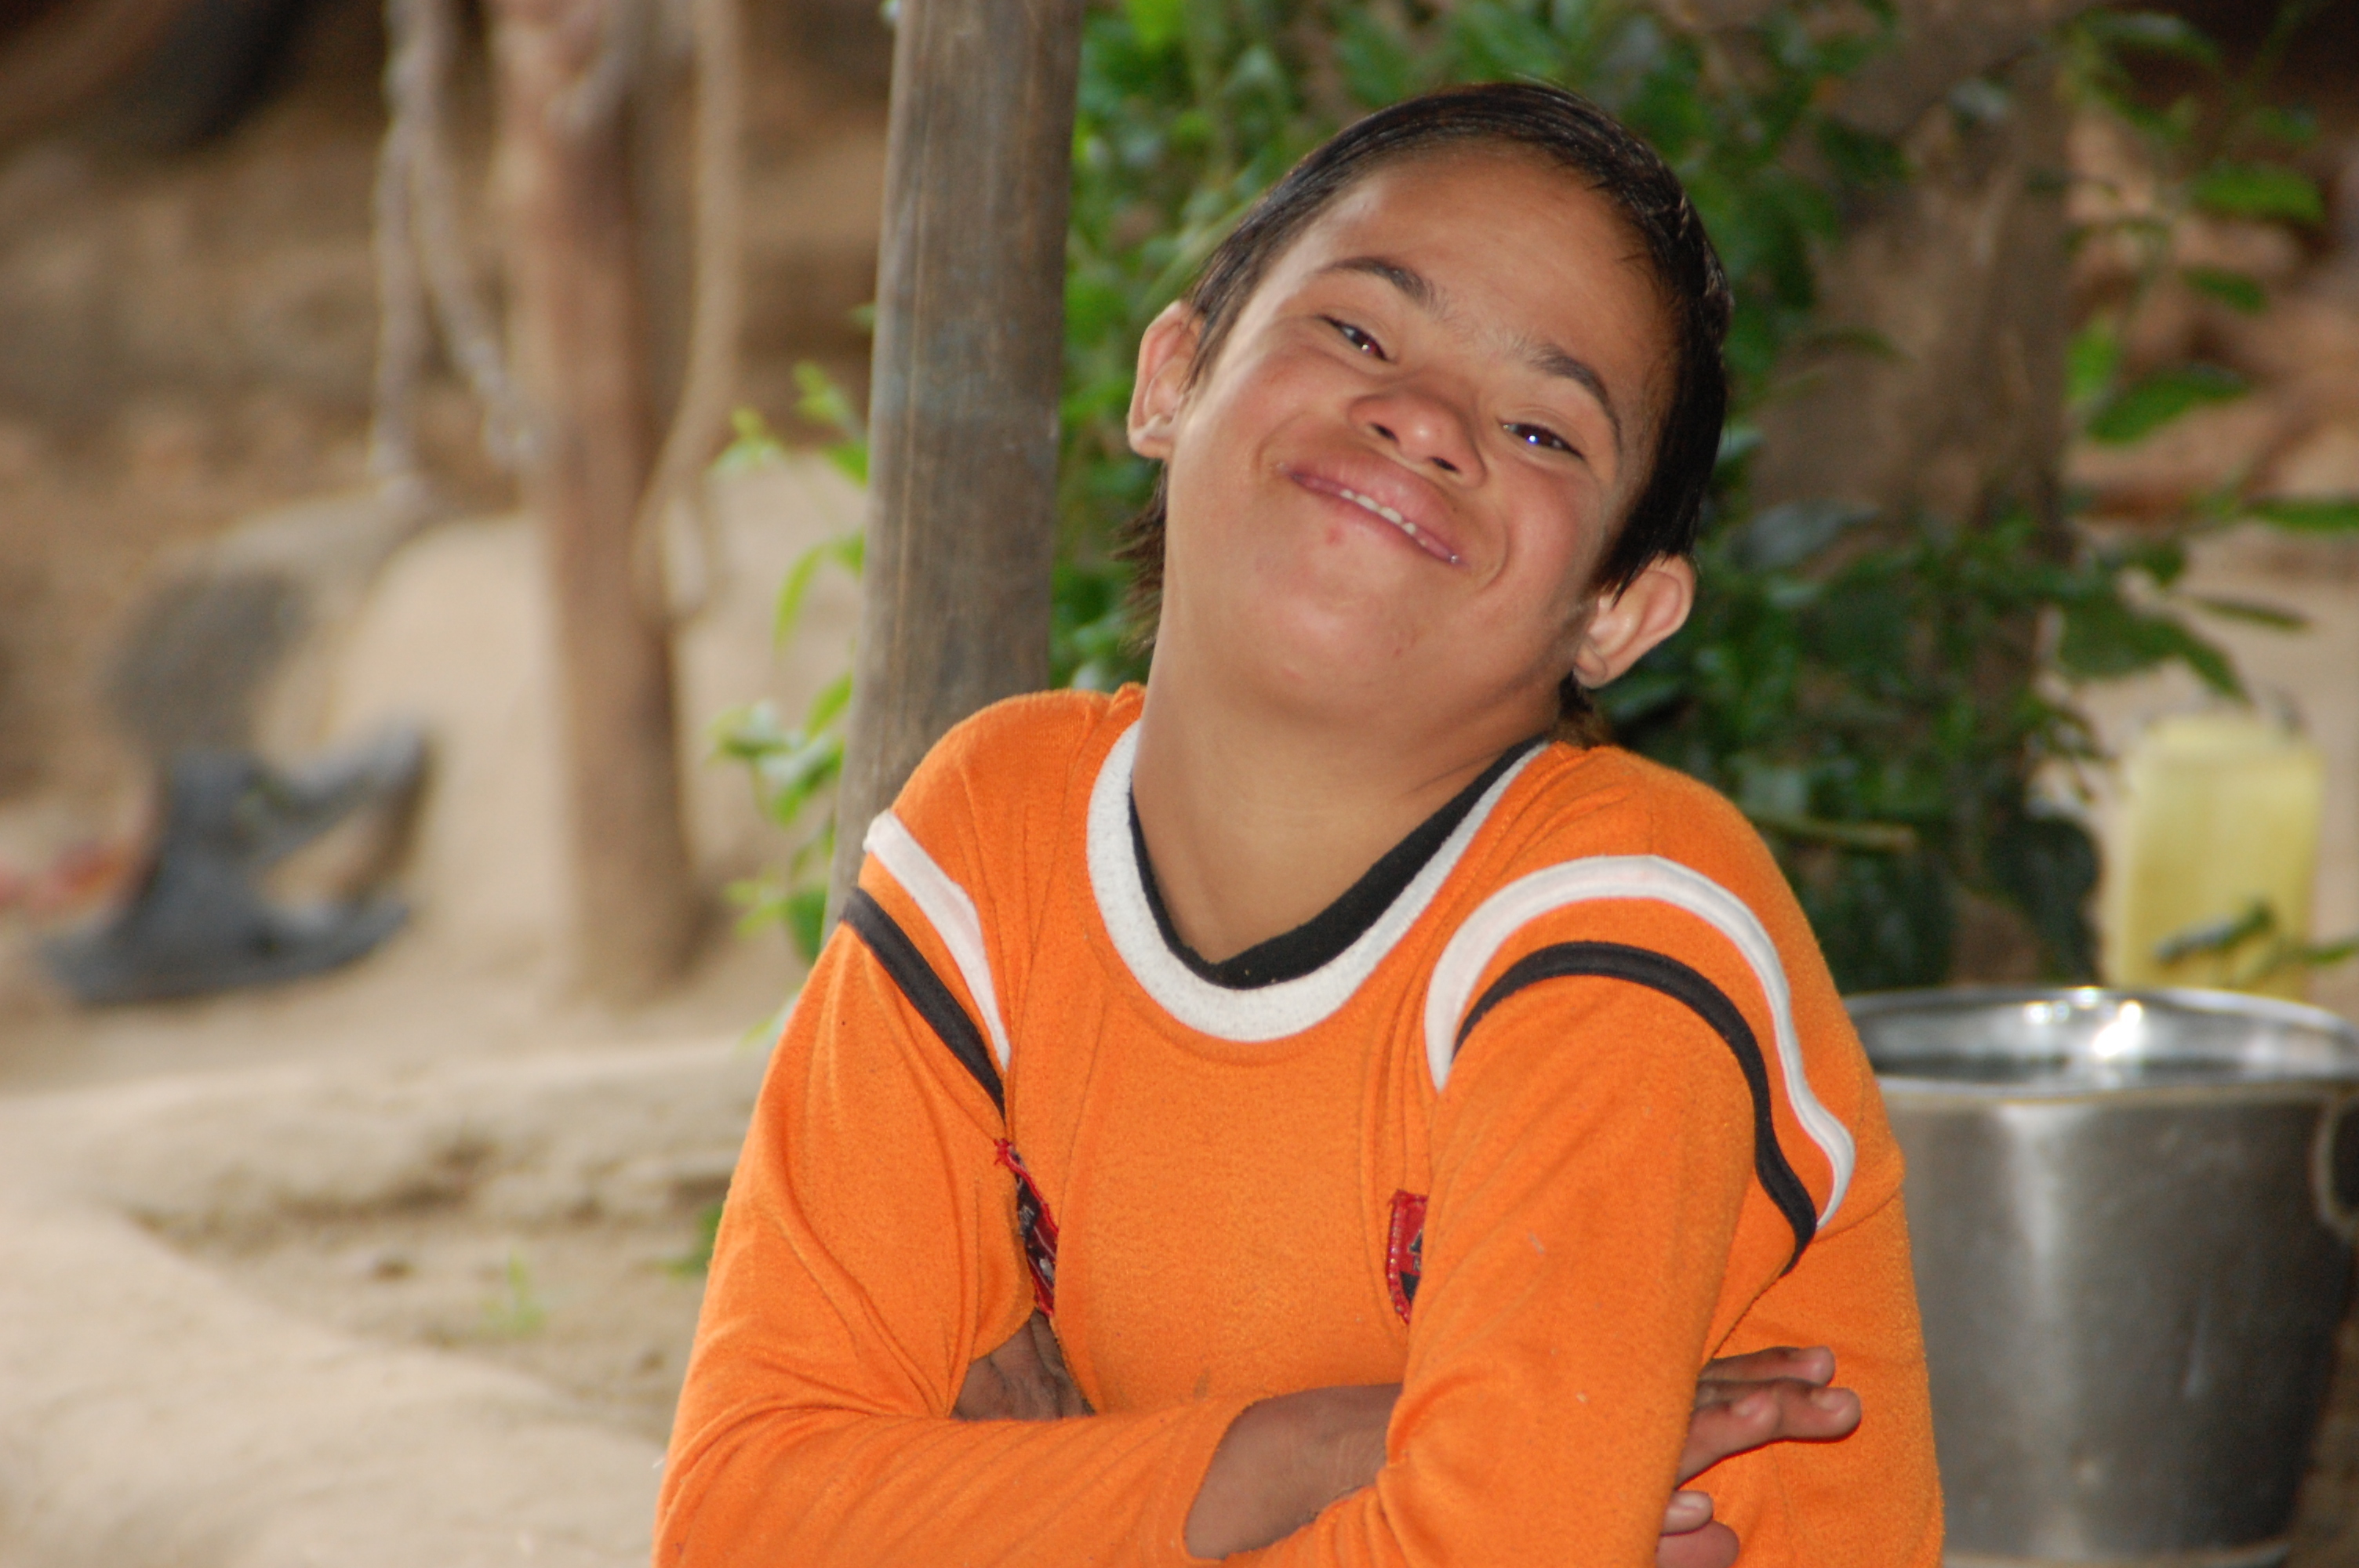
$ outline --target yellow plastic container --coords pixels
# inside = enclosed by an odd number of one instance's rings
[[[2103,911],[2103,958],[2107,982],[2119,987],[2188,986],[2236,989],[2299,1000],[2307,996],[2308,971],[2296,965],[2257,977],[2274,941],[2309,941],[2324,788],[2324,762],[2315,747],[2287,725],[2257,712],[2224,710],[2168,717],[2151,724],[2123,760],[2124,797],[2112,838]],[[2210,925],[2227,931],[2258,906],[2266,906],[2273,928],[2220,952],[2197,952],[2166,962],[2157,948]]]

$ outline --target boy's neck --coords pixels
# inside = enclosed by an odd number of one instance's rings
[[[1390,849],[1448,802],[1507,748],[1546,728],[1546,722],[1518,712],[1475,716],[1434,730],[1393,715],[1325,722],[1236,701],[1205,701],[1159,665],[1142,713],[1132,792],[1161,897],[1180,938],[1207,961],[1219,962],[1310,921],[1342,895]]]

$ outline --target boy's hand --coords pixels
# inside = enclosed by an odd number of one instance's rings
[[[1688,1440],[1680,1458],[1677,1479],[1683,1483],[1726,1458],[1778,1441],[1830,1441],[1846,1436],[1858,1426],[1863,1410],[1855,1391],[1829,1387],[1836,1367],[1831,1349],[1779,1347],[1709,1362],[1698,1382]]]
[[[1386,1462],[1386,1432],[1400,1384],[1321,1388],[1259,1400],[1234,1419],[1217,1448],[1186,1521],[1183,1540],[1190,1553],[1200,1558],[1218,1558],[1275,1542],[1311,1521],[1328,1503],[1369,1485]]]
[[[1234,1422],[1214,1456],[1186,1524],[1187,1547],[1198,1556],[1218,1557],[1271,1543],[1310,1521],[1330,1502],[1371,1483],[1385,1462],[1385,1435],[1399,1385],[1325,1388],[1259,1401]],[[1711,1362],[1698,1381],[1689,1435],[1676,1474],[1681,1484],[1730,1456],[1778,1441],[1837,1439],[1857,1427],[1861,1411],[1856,1393],[1829,1387],[1835,1362],[1827,1349],[1776,1349]],[[952,1411],[962,1420],[1049,1420],[1092,1412],[1069,1374],[1050,1325],[1037,1312],[1008,1342],[973,1363]],[[1682,1489],[1669,1501],[1658,1552],[1658,1568],[1728,1568],[1737,1561],[1739,1541],[1732,1530],[1712,1519],[1709,1496]]]
[[[1828,1387],[1835,1369],[1832,1350],[1779,1348],[1709,1362],[1698,1383],[1688,1437],[1676,1476],[1682,1484],[1726,1458],[1781,1440],[1827,1441],[1849,1435],[1862,1418],[1859,1398],[1854,1391]],[[1732,1530],[1712,1519],[1709,1495],[1682,1489],[1672,1495],[1658,1549],[1658,1568],[1728,1568],[1738,1560],[1739,1541]]]
[[[1093,1412],[1071,1379],[1049,1320],[1037,1311],[1008,1342],[972,1364],[951,1413],[962,1420],[1051,1420]]]

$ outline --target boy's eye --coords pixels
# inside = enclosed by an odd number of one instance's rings
[[[1364,354],[1379,359],[1385,358],[1381,345],[1369,334],[1363,330],[1346,321],[1333,318],[1323,318],[1345,341]]]
[[[1530,447],[1578,455],[1570,444],[1555,432],[1544,427],[1521,423],[1506,423],[1502,427],[1513,439]]]

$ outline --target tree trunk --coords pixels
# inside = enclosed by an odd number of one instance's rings
[[[1762,412],[1765,443],[1752,470],[1756,502],[1836,496],[1897,512],[1919,508],[1968,521],[2001,504],[2022,503],[2052,517],[2063,438],[2064,358],[2069,330],[2063,200],[2067,113],[2058,101],[2051,61],[2035,54],[2005,72],[1999,111],[1973,121],[1936,101],[1901,138],[1917,173],[1908,182],[1863,203],[1819,273],[1827,325],[1871,332],[1890,352],[1807,351],[1792,367],[1801,390]]]
[[[1063,261],[1082,7],[1079,0],[904,0],[896,45],[870,418],[872,492],[864,574],[864,610],[839,813],[830,909],[837,908],[857,873],[866,824],[890,803],[921,756],[953,723],[995,699],[1046,685],[1061,364]]]
[[[495,44],[501,104],[500,176],[507,220],[512,331],[521,388],[531,410],[523,466],[524,493],[542,529],[554,602],[572,871],[572,957],[577,983],[605,1000],[633,1002],[663,988],[682,968],[695,927],[695,903],[680,815],[669,626],[656,569],[635,547],[635,523],[651,449],[646,341],[625,128],[617,102],[587,105],[574,91],[597,58],[607,16],[601,0],[495,0]]]
[[[1827,324],[1871,332],[1893,352],[1807,351],[1789,367],[1802,389],[1762,412],[1765,444],[1752,471],[1756,503],[1832,496],[1895,510],[1921,509],[1970,519],[1998,504],[2021,502],[2052,515],[2063,436],[2062,395],[2068,319],[2063,202],[2066,118],[2043,38],[2091,0],[1898,0],[1895,42],[1836,93],[1832,112],[1859,128],[1901,140],[1916,175],[1848,213],[1845,236],[1820,268]],[[1683,0],[1709,26],[1741,26],[1768,8],[1764,0]],[[1970,115],[1946,102],[1960,82],[1986,74],[1996,91],[1979,93]]]

